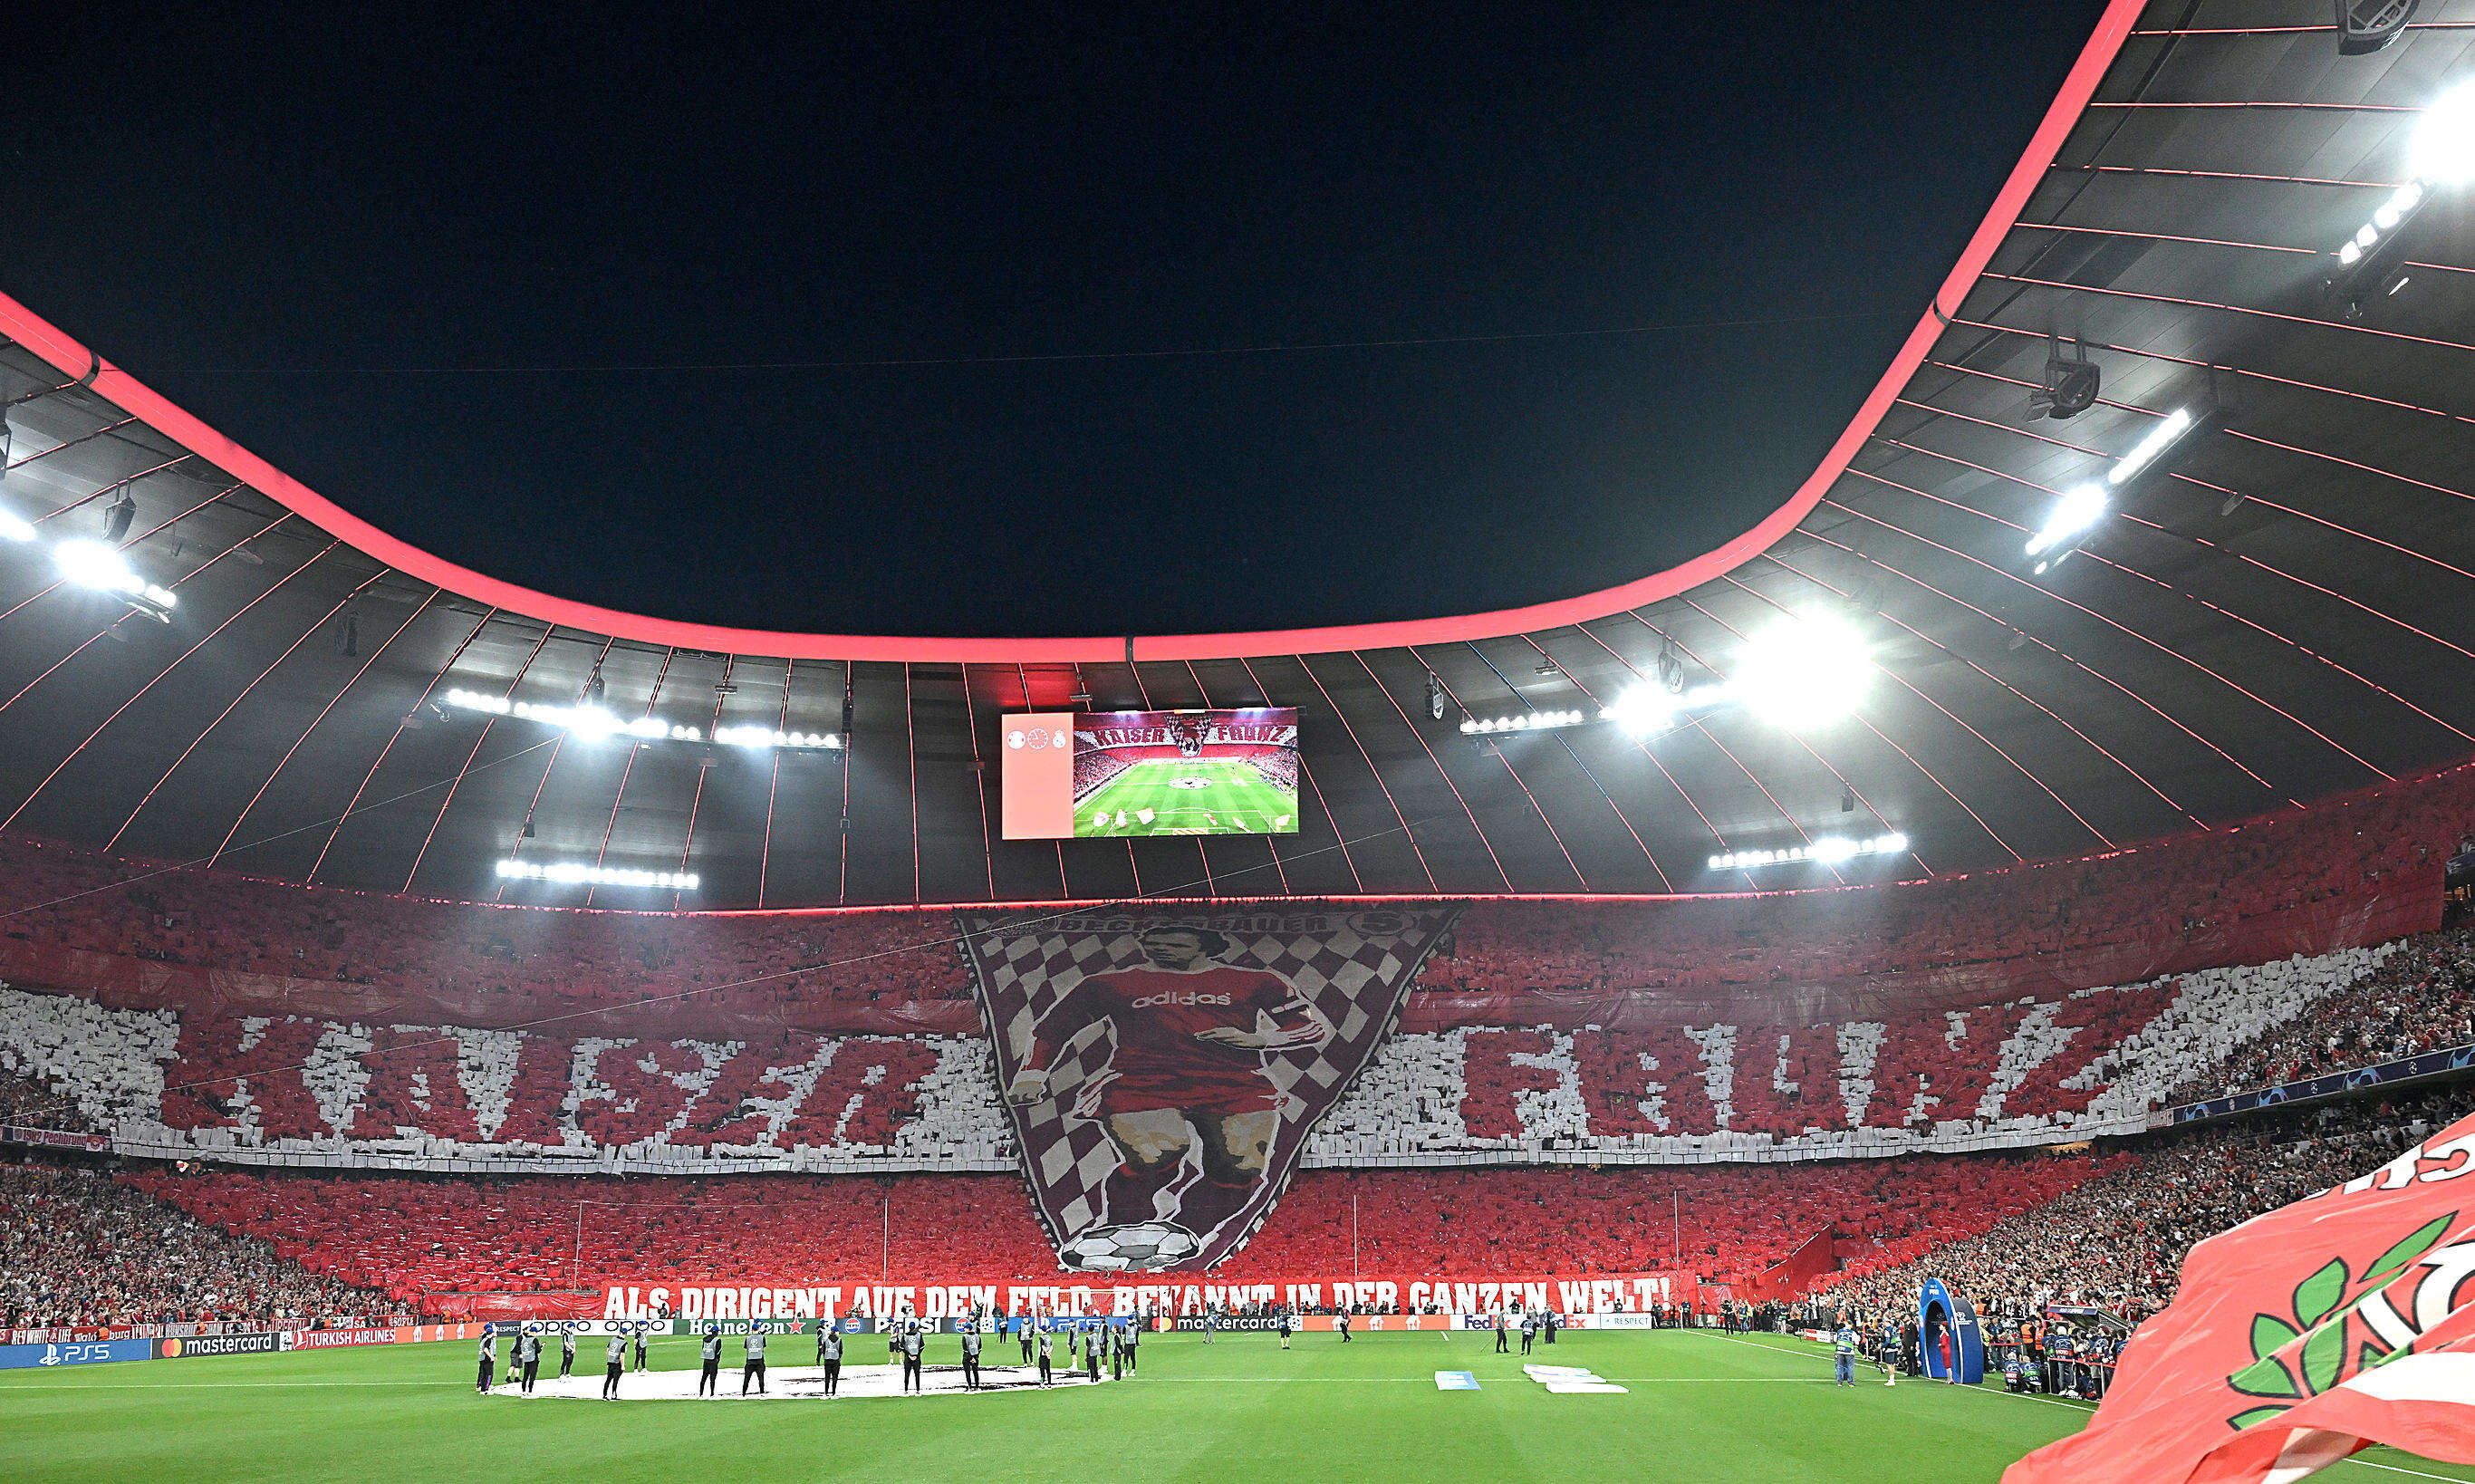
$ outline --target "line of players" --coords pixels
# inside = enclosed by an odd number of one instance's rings
[[[531,1395],[536,1383],[544,1347],[540,1332],[524,1332],[518,1323],[484,1323],[478,1346],[477,1392],[485,1396],[492,1388],[498,1368],[495,1348],[502,1332],[508,1345],[504,1369],[508,1378],[519,1385],[523,1395]],[[628,1342],[625,1336],[609,1335],[605,1349],[605,1375],[601,1396],[603,1399],[615,1399],[619,1381],[624,1373]],[[576,1334],[564,1331],[560,1333],[558,1379],[572,1375],[576,1352]],[[646,1337],[641,1330],[633,1338],[634,1369],[640,1373],[648,1368]],[[761,1370],[762,1346],[755,1350]]]
[[[1010,1322],[989,1317],[965,1321],[960,1334],[966,1391],[983,1390],[982,1354],[989,1332],[1015,1330],[1025,1367],[1037,1365],[1041,1387],[1052,1387],[1058,1373],[1056,1336],[1064,1334],[1064,1371],[1084,1370],[1088,1380],[1098,1382],[1105,1353],[1113,1380],[1136,1374],[1142,1323],[1123,1318],[1096,1321],[1017,1319]],[[889,1361],[901,1364],[901,1392],[925,1392],[923,1355],[929,1323],[908,1318],[888,1331]],[[544,1348],[543,1334],[508,1323],[506,1373],[527,1397],[534,1393]],[[828,1322],[818,1329],[816,1361],[826,1397],[838,1396],[845,1344],[843,1328]],[[768,1334],[758,1326],[742,1335],[743,1356],[740,1395],[766,1395]],[[717,1395],[724,1340],[719,1324],[708,1324],[699,1339],[698,1397]],[[602,1399],[616,1399],[627,1358],[628,1338],[614,1334],[607,1338]],[[496,1347],[502,1325],[485,1323],[478,1345],[477,1393],[489,1394],[497,1368]],[[560,1332],[558,1379],[570,1377],[576,1364],[576,1334]],[[633,1335],[634,1371],[648,1370],[646,1332]],[[1287,1348],[1288,1331],[1285,1322],[1281,1340]]]

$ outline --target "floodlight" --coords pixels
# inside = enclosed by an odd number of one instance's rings
[[[2189,408],[2177,408],[2155,425],[2131,451],[2122,457],[2108,473],[2107,483],[2118,487],[2128,483],[2163,457],[2194,426],[2195,420]]]
[[[1677,700],[1662,688],[1652,685],[1637,685],[1618,697],[1602,712],[1605,718],[1615,722],[1629,732],[1638,735],[1662,730],[1676,713]]]
[[[0,511],[0,537],[13,542],[24,542],[34,540],[37,533],[32,525],[11,512]]]
[[[2036,556],[2051,548],[2065,544],[2093,527],[2105,514],[2109,502],[2104,488],[2095,482],[2070,489],[2061,496],[2042,526],[2025,542],[2026,555]]]
[[[54,548],[54,558],[64,578],[74,583],[98,590],[125,594],[141,592],[144,586],[119,552],[100,541],[78,539],[61,542]]]
[[[573,862],[553,862],[546,864],[503,858],[496,866],[497,875],[503,878],[544,880],[563,884],[585,884],[597,886],[648,886],[688,891],[698,889],[699,878],[694,873],[645,870]]]
[[[1824,837],[1797,846],[1774,850],[1752,850],[1715,853],[1708,857],[1709,870],[1741,870],[1763,866],[1812,861],[1832,865],[1865,855],[1903,853],[1908,848],[1908,836],[1895,831],[1869,838]]]
[[[2475,81],[2463,84],[2427,108],[2412,144],[2410,159],[2414,178],[2438,185],[2460,186],[2475,179]]]
[[[1832,614],[1819,610],[1778,620],[1752,636],[1739,652],[1737,666],[1728,691],[1763,719],[1792,730],[1828,725],[1853,710],[1863,700],[1873,668],[1865,639],[1850,623]]]
[[[1576,710],[1520,712],[1507,717],[1464,719],[1459,729],[1463,734],[1480,734],[1496,732],[1555,730],[1581,725],[1588,719],[1583,712]]]

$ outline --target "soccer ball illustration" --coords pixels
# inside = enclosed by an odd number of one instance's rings
[[[1192,1257],[1200,1249],[1200,1239],[1182,1226],[1162,1221],[1095,1227],[1082,1232],[1065,1244],[1060,1256],[1067,1267],[1079,1271],[1098,1273],[1163,1269]]]

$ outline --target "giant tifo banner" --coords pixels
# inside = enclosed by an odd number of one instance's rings
[[[598,1317],[604,1320],[669,1318],[690,1323],[768,1320],[916,1317],[931,1320],[978,1314],[1076,1316],[1136,1314],[1174,1318],[1247,1307],[1302,1309],[1357,1305],[1404,1309],[1434,1307],[1456,1314],[1484,1315],[1507,1309],[1581,1314],[1643,1311],[1655,1304],[1699,1302],[1702,1292],[1695,1275],[1679,1272],[1646,1272],[1581,1277],[1511,1274],[1482,1277],[1409,1274],[1311,1277],[1295,1275],[1230,1283],[1203,1281],[1199,1275],[1089,1277],[997,1283],[949,1283],[921,1278],[824,1280],[794,1286],[736,1284],[725,1277],[688,1283],[657,1281],[607,1286]],[[553,1317],[585,1318],[573,1304]]]
[[[1348,911],[1246,911],[1171,915],[1139,908],[1056,914],[958,913],[1022,1172],[1064,1267],[1087,1271],[1207,1271],[1239,1249],[1281,1197],[1314,1127],[1348,1091],[1392,1029],[1412,978],[1458,914],[1453,905]]]
[[[1046,1189],[1051,1228],[1075,1233],[1101,1214],[1115,1166],[1179,1174],[1200,1215],[1213,1194],[1194,1189],[1193,1122],[1156,1101],[1163,1079],[1119,1057],[1124,1028],[1093,1008],[1113,979],[1067,1004],[1060,996],[1101,974],[1163,968],[1146,954],[1136,917],[1081,913],[1041,925],[973,919],[970,952],[988,981],[1001,1042],[964,1020],[938,1034],[816,1034],[778,1026],[585,1034],[572,1023],[537,1030],[268,1006],[114,1005],[92,996],[0,987],[0,1069],[67,1097],[93,1129],[71,1142],[134,1155],[305,1167],[470,1173],[1022,1173]],[[1294,993],[1336,1031],[1316,1046],[1256,1049],[1188,1039],[1213,1062],[1213,1129],[1262,1130],[1264,1101],[1321,1118],[1280,1116],[1277,1142],[1211,1167],[1249,1197],[1296,1166],[1343,1168],[1784,1161],[2018,1148],[2144,1129],[2172,1107],[2230,1091],[2216,1074],[2228,1051],[2293,1020],[2370,975],[2392,949],[2354,948],[2101,986],[1920,1004],[1897,999],[1799,1011],[1764,985],[1724,1004],[1666,1004],[1658,991],[1602,992],[1601,1020],[1384,1027],[1434,918],[1363,910],[1266,908],[1248,929],[1189,921],[1214,938],[1156,937],[1151,949],[1180,961],[1164,990],[1126,995],[1125,1019],[1171,1008],[1204,1031],[1244,993],[1274,1003],[1271,1023],[1308,1030],[1314,1018],[1278,1008]],[[1133,1007],[1134,999],[1225,993],[1231,1004]]]

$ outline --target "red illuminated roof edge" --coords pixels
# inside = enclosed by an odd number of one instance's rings
[[[2112,0],[2023,154],[1941,288],[1854,417],[1812,474],[1788,501],[1742,535],[1694,559],[1630,583],[1527,607],[1409,621],[1255,632],[1134,637],[1131,648],[1137,659],[1178,660],[1324,653],[1476,640],[1570,626],[1660,601],[1719,578],[1781,539],[1826,494],[1944,329],[1945,302],[1955,310],[2026,203],[2131,30],[2145,0]],[[162,397],[5,295],[0,295],[0,331],[70,378],[89,378],[93,390],[183,447],[372,557],[426,582],[482,604],[577,630],[669,647],[791,658],[986,663],[1121,661],[1128,655],[1128,638],[936,638],[781,632],[700,625],[612,610],[544,594],[457,566],[386,533],[336,506]]]

